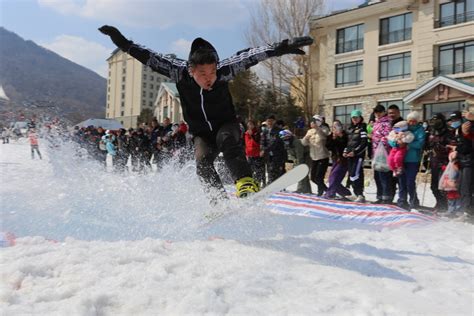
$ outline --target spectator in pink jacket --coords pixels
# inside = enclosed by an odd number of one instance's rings
[[[372,136],[372,140],[371,138],[373,154],[381,141],[386,149],[388,155],[391,149],[387,137],[392,129],[391,120],[387,115],[385,107],[379,104],[373,109],[376,120],[373,127]],[[391,203],[393,199],[392,182],[393,181],[391,171],[383,172],[374,170],[374,177],[376,184],[377,190],[375,203],[382,204],[387,204]]]

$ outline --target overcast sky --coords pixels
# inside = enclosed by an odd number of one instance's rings
[[[243,34],[248,28],[250,11],[257,0],[86,0],[0,0],[0,25],[27,40],[32,40],[66,58],[90,69],[105,77],[107,68],[106,60],[115,47],[107,37],[98,32],[97,28],[104,24],[114,25],[127,37],[158,52],[176,54],[181,58],[186,58],[192,41],[195,37],[202,37],[210,41],[217,49],[221,58],[227,57],[239,50],[248,47]],[[328,10],[333,10],[353,7],[363,2],[363,0],[328,0]]]

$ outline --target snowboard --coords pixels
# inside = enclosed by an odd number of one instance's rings
[[[306,164],[302,164],[295,167],[284,174],[258,192],[241,199],[245,204],[251,205],[255,203],[264,199],[270,195],[276,193],[285,189],[289,186],[294,184],[298,182],[308,175],[309,168]],[[222,217],[229,212],[214,211],[205,215],[205,218],[208,222],[208,224]]]

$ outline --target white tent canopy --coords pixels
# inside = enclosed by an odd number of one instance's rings
[[[4,90],[2,86],[0,84],[0,99],[8,101],[9,99]]]
[[[84,127],[93,126],[97,128],[97,127],[101,127],[105,129],[112,130],[117,130],[124,127],[123,126],[123,125],[117,121],[112,119],[95,119],[91,118],[86,120],[75,125],[81,128]]]

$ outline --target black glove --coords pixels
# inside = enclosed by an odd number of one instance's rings
[[[115,45],[124,51],[128,51],[132,42],[128,40],[122,35],[118,29],[112,26],[104,25],[98,29],[100,32],[106,35],[110,36],[111,39]]]
[[[314,42],[312,38],[308,36],[303,36],[305,37],[298,37],[290,39],[286,39],[281,42],[280,42],[273,44],[276,52],[277,56],[280,56],[286,54],[293,54],[304,55],[305,53],[304,51],[299,48],[301,47],[310,45]]]

